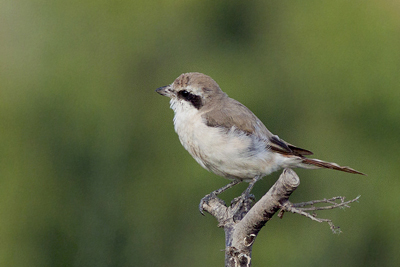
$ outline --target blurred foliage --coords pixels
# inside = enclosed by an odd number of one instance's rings
[[[203,170],[180,145],[172,125],[173,112],[168,108],[168,100],[153,92],[156,88],[170,83],[183,72],[198,71],[212,76],[227,93],[252,109],[270,130],[290,142],[315,152],[316,157],[351,166],[369,175],[364,177],[324,170],[298,170],[302,183],[291,199],[298,202],[344,194],[350,198],[361,195],[360,201],[344,212],[340,210],[320,213],[342,227],[343,234],[335,237],[327,227],[289,213],[281,220],[274,218],[261,232],[254,247],[253,265],[289,266],[399,266],[400,220],[398,191],[400,187],[398,154],[400,125],[400,4],[395,1],[209,1],[52,1],[2,0],[0,8],[0,266],[223,266],[224,233],[211,216],[202,217],[197,210],[198,201],[206,194],[228,182]],[[273,174],[257,184],[254,192],[258,198],[272,185],[278,174]],[[228,201],[239,194],[246,185],[240,185],[221,196]]]

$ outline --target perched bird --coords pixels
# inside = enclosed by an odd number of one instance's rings
[[[321,168],[333,169],[356,174],[364,174],[351,168],[339,166],[338,164],[304,157],[313,154],[312,152],[289,144],[270,132],[258,118],[244,105],[228,96],[211,77],[201,73],[194,72],[181,74],[172,84],[158,88],[155,92],[170,98],[170,106],[175,114],[173,121],[175,129],[183,146],[202,167],[216,174],[231,180],[229,184],[211,193],[217,195],[229,188],[243,181],[250,183],[244,194],[249,194],[256,181],[273,172],[283,168],[293,168],[297,167],[310,169]],[[202,214],[202,202],[199,208]]]

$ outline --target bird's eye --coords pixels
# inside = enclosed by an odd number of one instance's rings
[[[183,90],[179,92],[181,96],[185,98],[189,96],[190,93],[188,91],[184,90]]]

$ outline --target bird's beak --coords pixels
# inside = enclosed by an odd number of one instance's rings
[[[156,92],[160,94],[161,95],[170,97],[171,94],[170,85],[168,85],[166,86],[160,87],[156,89]]]

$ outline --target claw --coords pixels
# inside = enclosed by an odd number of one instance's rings
[[[204,205],[208,203],[208,201],[212,199],[217,197],[215,193],[213,192],[209,194],[202,198],[199,205],[199,210],[202,215],[205,216],[204,211],[205,211],[203,207]]]
[[[202,198],[199,205],[199,210],[202,215],[205,216],[204,211],[203,204],[205,203],[204,198]]]
[[[235,212],[234,221],[240,221],[245,214],[251,209],[252,205],[255,201],[256,200],[254,195],[250,194],[246,195],[244,192],[241,196],[234,198],[231,202],[231,208],[236,211]]]
[[[212,199],[217,198],[217,196],[233,186],[242,182],[242,181],[243,180],[235,179],[228,184],[221,188],[212,192],[201,199],[199,206],[199,210],[202,215],[205,215],[203,211],[204,211],[204,209],[203,207],[208,201]],[[225,203],[224,204],[225,206]]]
[[[242,194],[241,196],[234,198],[231,202],[231,206],[232,206],[239,202],[243,202],[243,199],[244,201]]]
[[[255,202],[256,201],[256,197],[252,194],[249,194],[248,197],[252,202]]]

